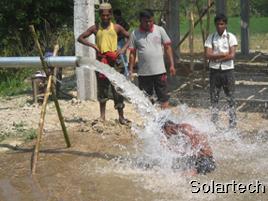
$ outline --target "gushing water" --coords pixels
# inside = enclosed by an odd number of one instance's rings
[[[114,169],[103,169],[98,171],[105,173],[112,171],[113,173],[124,174],[138,180],[144,184],[144,188],[158,192],[167,192],[172,193],[176,198],[179,194],[182,198],[190,199],[194,196],[186,193],[185,185],[189,185],[189,183],[183,179],[185,177],[178,177],[173,170],[174,165],[173,163],[174,159],[193,154],[183,139],[179,138],[170,139],[177,149],[175,152],[170,150],[165,144],[165,138],[162,129],[163,124],[168,120],[178,123],[184,122],[192,124],[199,131],[206,134],[209,140],[209,143],[213,149],[213,154],[218,165],[216,171],[211,174],[214,179],[223,183],[233,180],[237,180],[246,183],[259,178],[264,184],[268,185],[267,171],[262,170],[268,169],[267,156],[263,153],[267,153],[268,149],[267,130],[256,132],[253,139],[244,139],[241,133],[235,130],[219,129],[210,122],[210,114],[203,112],[196,113],[185,105],[179,105],[176,109],[170,110],[158,110],[139,89],[122,75],[116,72],[113,68],[94,60],[89,60],[84,63],[87,68],[97,71],[106,75],[118,91],[131,102],[144,119],[144,123],[143,127],[133,125],[133,129],[137,135],[142,141],[141,149],[138,149],[137,156],[134,156],[126,166],[118,166]],[[198,200],[207,200],[215,198],[214,196],[203,197],[198,193]],[[198,177],[205,182],[210,177]],[[148,170],[146,170],[134,168],[138,166]],[[235,200],[231,196],[229,200]],[[244,200],[249,200],[246,196]],[[155,168],[148,168],[149,167],[157,167]]]
[[[90,60],[88,61],[84,61],[84,63],[90,62],[92,64],[89,66],[83,66],[85,67],[99,72],[103,74],[107,77],[108,77],[111,82],[115,87],[115,89],[132,103],[141,115],[146,117],[146,119],[153,119],[157,112],[156,108],[154,107],[150,101],[141,90],[140,90],[132,83],[127,80],[124,75],[123,75],[119,73],[113,68],[106,64],[104,64],[96,60]]]
[[[115,87],[116,90],[130,101],[135,107],[144,120],[144,127],[133,126],[133,129],[139,138],[142,139],[142,148],[141,152],[136,157],[134,161],[131,161],[132,165],[137,166],[144,168],[151,168],[157,166],[166,169],[174,168],[174,160],[180,157],[185,157],[193,155],[193,151],[197,151],[199,149],[191,150],[190,144],[186,143],[186,139],[182,137],[174,136],[169,139],[168,144],[166,138],[163,133],[162,127],[167,120],[172,120],[173,122],[178,123],[178,117],[174,116],[170,110],[165,110],[159,111],[150,101],[142,91],[138,89],[135,85],[125,78],[125,76],[115,71],[114,69],[107,65],[95,60],[90,60],[91,66],[84,66],[84,67],[97,71],[105,75],[111,82]],[[187,106],[183,106],[177,110],[183,110],[179,113],[183,113],[186,107]],[[171,145],[172,149],[167,145],[167,144]]]

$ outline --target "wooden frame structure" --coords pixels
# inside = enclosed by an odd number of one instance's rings
[[[46,90],[44,97],[44,100],[42,106],[39,123],[38,133],[36,143],[33,154],[33,158],[31,166],[31,174],[34,175],[36,171],[37,162],[38,160],[42,137],[44,125],[44,121],[45,117],[47,104],[48,102],[49,96],[52,96],[53,101],[54,101],[57,112],[61,125],[65,140],[67,147],[71,146],[66,127],[64,121],[56,94],[54,88],[54,75],[53,75],[55,71],[53,67],[49,70],[48,66],[44,60],[44,56],[36,33],[33,25],[30,25],[30,30],[33,36],[36,45],[39,52],[40,58],[44,72],[46,73],[46,77],[48,78]],[[58,50],[58,46],[55,46],[54,49],[53,55],[57,55],[56,54]]]

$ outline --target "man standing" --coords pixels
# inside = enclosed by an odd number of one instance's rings
[[[130,28],[129,25],[124,19],[122,16],[121,10],[120,9],[116,9],[112,11],[114,12],[113,13],[114,17],[116,23],[123,27],[127,32]],[[124,67],[124,73],[127,78],[129,76],[128,67],[128,62],[126,54],[121,54],[120,56],[120,60],[116,60],[119,61],[118,64],[122,64]],[[125,37],[121,34],[119,34],[118,37],[118,47],[119,49],[123,48],[126,42]]]
[[[121,35],[129,39],[129,33],[121,26],[117,24],[113,24],[111,21],[112,15],[112,6],[108,3],[102,3],[99,8],[99,12],[101,23],[94,25],[90,27],[83,33],[78,37],[78,42],[95,49],[97,55],[97,59],[104,63],[111,65],[109,66],[114,66],[116,60],[119,55],[125,52],[128,46],[129,42],[126,43],[122,49],[117,49],[118,34],[123,34]],[[104,75],[100,73],[96,73],[97,78],[98,92],[98,99],[100,106],[100,116],[102,120],[105,120],[106,103],[108,99],[108,90],[111,83]],[[113,86],[111,86],[114,100],[114,106],[118,111],[119,117],[119,121],[121,124],[125,124],[129,122],[128,120],[124,118],[123,107],[124,109],[123,97],[116,92]],[[95,34],[96,38],[96,45],[85,39],[91,35],[91,34]]]
[[[130,57],[129,62],[130,74],[132,74],[136,59],[136,52],[138,52],[138,74],[139,88],[147,93],[147,95],[152,96],[155,90],[157,97],[162,109],[169,107],[169,97],[167,93],[167,78],[163,55],[164,57],[163,46],[166,51],[170,66],[169,71],[172,76],[176,74],[176,71],[174,67],[173,55],[171,45],[171,41],[166,32],[163,28],[154,24],[154,15],[152,11],[148,9],[144,9],[146,10],[141,11],[139,16],[140,24],[139,28],[132,32],[130,39]]]
[[[216,27],[216,33],[210,34],[205,42],[205,53],[208,60],[209,58],[209,64],[210,72],[209,76],[210,80],[210,97],[212,108],[212,117],[211,119],[215,124],[218,120],[218,114],[219,110],[218,105],[221,88],[223,88],[224,92],[227,97],[229,108],[229,127],[233,129],[236,125],[235,98],[234,97],[235,88],[234,67],[234,61],[237,44],[237,40],[235,36],[231,33],[227,31],[227,17],[223,14],[219,14],[214,18],[214,22]]]

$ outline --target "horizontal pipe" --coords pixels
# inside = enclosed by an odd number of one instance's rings
[[[37,67],[42,67],[42,63],[41,62],[40,57],[0,57],[0,68],[18,68]],[[53,56],[51,57],[47,57],[44,59],[48,66],[59,67],[78,67],[81,58],[80,57],[72,56]]]

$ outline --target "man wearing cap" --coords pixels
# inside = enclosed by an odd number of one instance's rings
[[[129,44],[128,40],[122,49],[117,49],[118,33],[126,38],[129,38],[129,33],[121,26],[117,24],[113,24],[111,21],[112,15],[112,9],[111,4],[107,3],[101,3],[99,9],[99,13],[101,21],[100,24],[96,24],[90,27],[78,37],[78,42],[95,49],[97,55],[97,59],[102,62],[111,65],[109,66],[114,66],[117,58],[120,54],[125,53],[127,48]],[[123,96],[119,95],[115,90],[108,79],[104,75],[100,73],[96,73],[97,78],[98,92],[98,99],[100,106],[100,116],[102,120],[105,120],[106,103],[108,99],[108,89],[111,84],[114,102],[114,107],[118,110],[119,120],[120,124],[126,124],[130,121],[124,118],[123,110],[124,106],[123,100],[124,100]],[[93,34],[96,36],[96,44],[90,43],[86,38]]]

